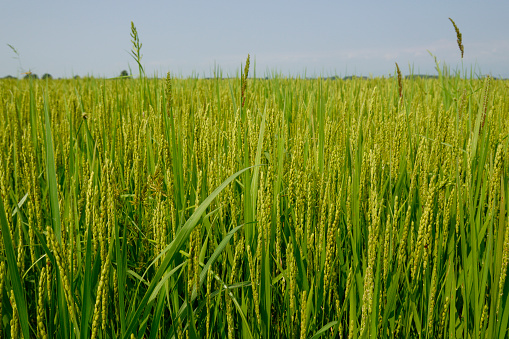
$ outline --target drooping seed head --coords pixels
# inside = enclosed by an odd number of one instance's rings
[[[462,35],[457,26],[453,20],[454,19],[449,18],[449,19],[453,25],[457,36],[457,40],[458,46],[460,50],[461,54],[461,58],[463,58],[464,52],[464,47],[462,43]]]

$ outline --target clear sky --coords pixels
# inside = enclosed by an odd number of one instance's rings
[[[441,63],[445,63],[453,68],[509,78],[509,1],[458,1],[454,0],[400,1],[276,1],[120,1],[104,0],[26,1],[2,0],[0,6],[0,77],[8,75],[18,76],[29,70],[39,75],[49,73],[56,77],[89,76],[114,77],[131,67],[133,74],[138,75],[138,68],[129,53],[132,47],[130,33],[131,20],[137,28],[142,44],[143,64],[148,75],[164,76],[168,70],[177,76],[211,76],[215,65],[221,68],[224,76],[236,74],[247,55],[251,53],[251,65],[256,64],[256,77],[263,77],[273,72],[294,76],[370,75],[377,76],[393,74],[397,61],[404,75],[413,67],[413,73],[436,74],[434,59],[428,52],[432,52]],[[465,53],[462,65],[455,32],[449,17],[454,20],[462,33]],[[8,45],[12,45],[19,53],[19,60]]]

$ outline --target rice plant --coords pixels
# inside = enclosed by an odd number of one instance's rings
[[[385,78],[342,80],[274,77],[268,80],[249,78],[249,55],[240,78],[184,79],[167,76],[166,80],[145,78],[140,62],[140,79],[0,80],[0,109],[0,333],[0,337],[140,338],[345,337],[474,337],[491,338],[507,336],[509,284],[506,279],[509,256],[508,182],[509,88],[507,81],[443,75],[440,79]]]

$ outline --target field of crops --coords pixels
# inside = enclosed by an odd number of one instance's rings
[[[507,336],[509,284],[506,279],[509,256],[509,165],[509,82],[490,78],[472,79],[443,72],[438,79],[386,78],[341,80],[274,77],[266,80],[242,77],[225,79],[146,79],[0,80],[0,328],[0,337],[80,338],[180,338],[357,337],[494,338]]]

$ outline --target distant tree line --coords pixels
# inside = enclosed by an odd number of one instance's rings
[[[336,76],[329,76],[322,79],[339,80],[343,80],[362,79],[366,80],[370,78],[364,76],[346,76],[342,77]],[[419,78],[426,79],[438,79],[438,75],[416,74],[411,75],[406,75],[405,79]],[[23,79],[39,79],[38,75],[34,73],[29,72],[23,75]],[[119,78],[127,78],[131,76],[127,70],[122,70],[120,73]],[[46,73],[42,75],[41,79],[49,79],[47,80],[53,79],[53,75]],[[11,75],[8,75],[2,78],[5,79],[16,79],[18,78]],[[503,80],[508,78],[492,77],[493,80],[497,80],[501,79]],[[73,77],[75,79],[79,79],[80,77],[78,74]],[[269,80],[269,77],[265,77],[264,80]],[[214,79],[212,78],[203,78],[206,79]],[[312,77],[308,79],[313,79]]]
[[[39,79],[39,77],[36,73],[28,72],[24,74],[23,79]],[[46,79],[50,80],[54,78],[53,77],[50,73],[46,73],[42,75],[41,79]],[[130,76],[127,70],[122,70],[120,74],[120,77],[128,77]],[[6,75],[8,76],[3,77],[3,79],[16,79],[18,78],[11,75]],[[80,77],[79,75],[76,75],[72,78],[77,79],[81,78]]]

